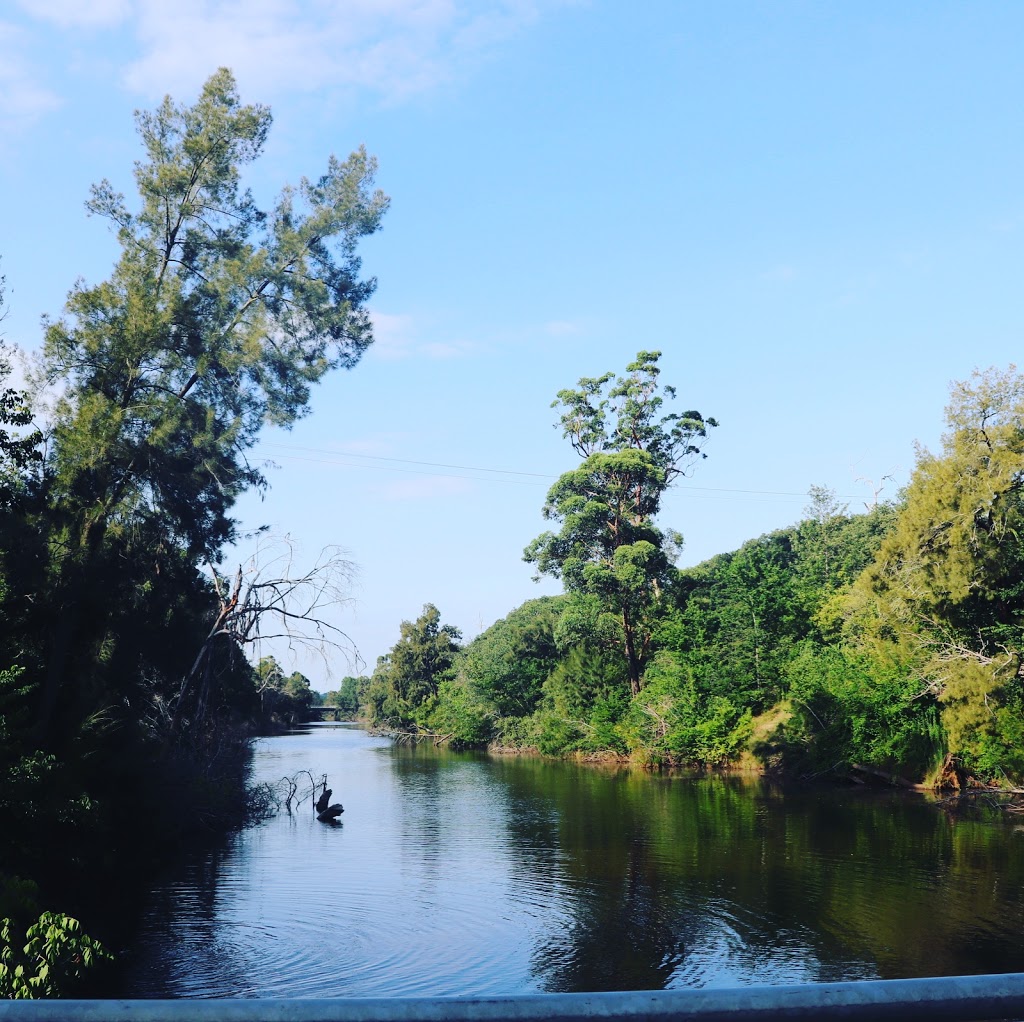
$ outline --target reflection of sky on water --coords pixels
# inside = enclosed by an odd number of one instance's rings
[[[308,804],[235,837],[223,851],[195,857],[152,893],[126,994],[158,996],[397,996],[710,986],[1020,970],[1024,846],[1021,833],[991,824],[949,821],[937,809],[903,795],[825,790],[785,792],[738,778],[681,779],[527,759],[491,759],[424,748],[395,747],[351,728],[327,726],[260,742],[254,769],[257,779],[272,780],[305,769],[326,774],[346,812],[336,828],[316,823]]]

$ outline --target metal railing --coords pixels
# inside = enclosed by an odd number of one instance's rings
[[[902,1020],[917,1019],[982,1020],[1024,1018],[1024,973],[1001,975],[712,989],[575,994],[550,994],[489,998],[402,998],[6,1001],[0,1003],[0,1022],[233,1022],[543,1022],[766,1022],[784,1019]]]

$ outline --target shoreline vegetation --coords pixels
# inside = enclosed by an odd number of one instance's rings
[[[660,761],[655,763],[613,750],[544,754],[535,746],[510,746],[492,742],[482,746],[453,742],[453,734],[441,735],[426,731],[394,731],[373,726],[363,718],[351,718],[342,722],[357,724],[372,734],[391,739],[398,745],[428,744],[436,748],[451,747],[457,751],[477,751],[496,758],[534,758],[573,763],[593,768],[634,769],[649,773],[687,778],[705,777],[709,775],[763,778],[784,783],[860,786],[866,789],[893,789],[932,796],[933,804],[958,810],[973,806],[980,806],[1006,814],[1024,814],[1024,788],[1006,782],[999,784],[987,783],[968,775],[958,779],[940,778],[939,782],[915,782],[897,774],[859,763],[837,764],[831,769],[815,774],[799,774],[769,769],[747,747],[735,759],[712,764],[704,764],[691,761]],[[955,769],[951,760],[946,769]]]
[[[415,621],[402,622],[400,640],[367,677],[356,680],[357,700],[370,727],[460,747],[627,761],[650,767],[740,768],[795,778],[831,777],[990,800],[1016,811],[1024,778],[1024,402],[1024,377],[1014,368],[976,372],[970,380],[953,384],[940,453],[920,449],[909,485],[895,497],[854,513],[827,488],[812,486],[802,520],[686,570],[671,566],[683,538],[654,524],[660,497],[683,461],[696,466],[712,421],[694,412],[664,414],[676,392],[658,383],[658,352],[640,352],[623,377],[584,378],[558,396],[564,434],[584,462],[553,485],[543,511],[559,528],[528,545],[523,558],[564,581],[565,595],[527,601],[466,645],[430,603]]]
[[[143,886],[176,846],[221,838],[247,821],[246,779],[252,734],[303,719],[314,699],[307,678],[285,674],[271,657],[249,662],[261,638],[327,651],[348,641],[329,620],[331,607],[348,599],[351,566],[329,548],[311,567],[298,564],[291,544],[266,538],[251,563],[227,574],[221,564],[242,532],[232,510],[241,494],[268,485],[251,454],[265,425],[287,427],[307,413],[313,387],[329,372],[354,368],[373,339],[368,304],[377,282],[361,273],[359,242],[379,228],[389,200],[372,186],[376,163],[363,149],[328,159],[321,175],[284,187],[270,207],[261,210],[243,183],[243,173],[261,155],[272,123],[268,107],[241,102],[232,73],[223,67],[210,77],[191,106],[165,99],[155,110],[135,113],[141,154],[133,170],[139,194],[130,202],[106,180],[92,187],[86,210],[109,225],[121,251],[107,281],[74,283],[60,316],[44,319],[44,339],[20,389],[8,386],[13,363],[0,346],[0,692],[0,997],[68,996],[101,973],[86,966],[106,959],[92,939],[116,946],[117,935],[104,930],[106,892]]]
[[[1017,800],[1024,773],[1024,379],[1015,368],[988,370],[953,386],[941,452],[921,450],[906,489],[855,514],[825,487],[811,486],[803,520],[690,568],[676,568],[684,537],[657,523],[663,495],[702,461],[718,420],[675,404],[676,390],[660,381],[659,352],[641,350],[620,377],[609,372],[558,392],[559,426],[578,462],[550,488],[541,512],[550,527],[523,550],[535,572],[561,580],[564,595],[528,600],[467,644],[429,603],[367,677],[350,677],[321,698],[305,677],[253,652],[262,638],[331,652],[349,647],[330,617],[348,598],[352,567],[330,549],[311,567],[297,565],[291,545],[266,543],[251,564],[227,574],[221,565],[242,530],[232,511],[241,494],[268,484],[248,457],[267,423],[286,427],[307,413],[312,389],[329,371],[354,368],[373,339],[368,304],[377,282],[361,276],[358,242],[378,229],[389,200],[372,186],[376,162],[360,148],[258,210],[241,174],[261,154],[272,122],[267,107],[242,104],[230,71],[220,69],[190,107],[167,100],[135,118],[144,154],[134,168],[139,194],[134,208],[106,180],[93,188],[87,210],[111,224],[122,251],[108,281],[74,284],[61,316],[46,320],[44,343],[22,389],[10,387],[11,360],[0,346],[0,759],[0,996],[58,996],[89,989],[117,936],[103,928],[105,892],[143,886],[173,849],[223,837],[261,811],[245,795],[252,736],[309,720],[314,705],[329,705],[377,730],[451,745],[568,758],[617,757],[652,769],[749,767],[786,777],[883,779],[961,795]]]

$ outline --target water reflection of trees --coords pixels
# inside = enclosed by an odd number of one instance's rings
[[[544,848],[566,873],[567,926],[546,934],[533,953],[533,971],[541,986],[552,991],[657,988],[704,983],[826,981],[837,979],[1015,971],[1024,968],[1021,946],[1023,864],[1021,839],[1004,826],[981,821],[953,821],[922,801],[898,794],[819,789],[783,793],[761,782],[732,778],[709,778],[693,782],[622,771],[610,772],[561,764],[515,761],[498,766],[513,805],[534,806],[540,799],[550,808],[546,823],[533,811],[509,816],[510,846],[524,870],[541,868]]]
[[[514,992],[530,987],[555,991],[674,987],[715,983],[824,981],[836,979],[1024,970],[1024,831],[979,820],[953,820],[917,797],[831,788],[789,791],[738,778],[682,779],[527,759],[494,760],[428,749],[387,751],[386,781],[372,772],[358,824],[345,850],[319,825],[272,837],[276,857],[256,881],[234,859],[252,857],[258,832],[190,862],[190,871],[159,885],[146,912],[148,961],[137,962],[135,990],[176,996],[269,988],[301,956],[301,977],[310,975],[309,958],[331,963],[339,953],[365,984],[377,982],[378,972],[403,990]],[[333,951],[319,922],[320,947],[311,946],[309,920],[314,919],[318,887],[334,869],[360,881],[346,903],[351,918],[334,929],[346,942]],[[279,928],[272,947],[259,944],[264,907]],[[386,819],[372,842],[366,812],[371,806]]]
[[[394,748],[391,758],[391,772],[401,804],[398,820],[401,856],[416,863],[415,874],[436,879],[443,873],[448,873],[473,852],[469,846],[473,844],[476,852],[483,853],[482,843],[488,842],[487,823],[496,814],[494,826],[500,827],[504,813],[500,806],[487,804],[494,796],[494,781],[486,759],[478,754],[439,749],[428,746],[409,746]]]
[[[520,857],[523,870],[543,868],[545,855],[549,863],[556,861],[565,881],[561,888],[567,924],[549,932],[532,953],[532,968],[542,987],[551,991],[663,988],[680,960],[682,943],[678,922],[687,916],[671,877],[663,871],[638,819],[644,810],[629,791],[631,780],[627,773],[608,774],[561,764],[517,761],[503,765],[502,775],[508,786],[511,804],[530,808],[542,797],[552,810],[544,821],[534,812],[512,812],[508,821],[510,851]]]
[[[187,857],[169,868],[159,883],[152,888],[139,912],[139,933],[130,952],[123,952],[120,967],[125,979],[121,996],[140,997],[212,996],[223,988],[236,990],[241,997],[250,990],[252,979],[249,964],[230,953],[231,949],[225,946],[223,928],[219,917],[224,893],[224,878],[235,871],[236,841],[231,838]]]

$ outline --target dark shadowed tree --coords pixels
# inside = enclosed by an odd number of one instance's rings
[[[267,107],[241,104],[231,73],[223,68],[208,80],[194,106],[180,106],[168,98],[155,111],[136,114],[144,154],[134,170],[140,199],[132,209],[106,180],[94,188],[87,209],[111,222],[123,251],[109,280],[94,286],[75,285],[61,318],[47,325],[41,377],[60,390],[45,476],[53,617],[42,718],[45,724],[65,684],[72,655],[78,675],[110,632],[103,615],[80,613],[83,598],[97,600],[117,571],[128,586],[147,586],[168,560],[215,561],[236,530],[230,509],[240,493],[265,481],[247,456],[265,423],[288,426],[307,412],[311,387],[333,368],[354,366],[373,338],[366,303],[376,282],[359,278],[358,240],[376,230],[388,200],[370,188],[376,164],[361,149],[342,161],[331,157],[323,177],[284,189],[271,210],[261,210],[241,184],[241,170],[260,155],[272,120]]]

